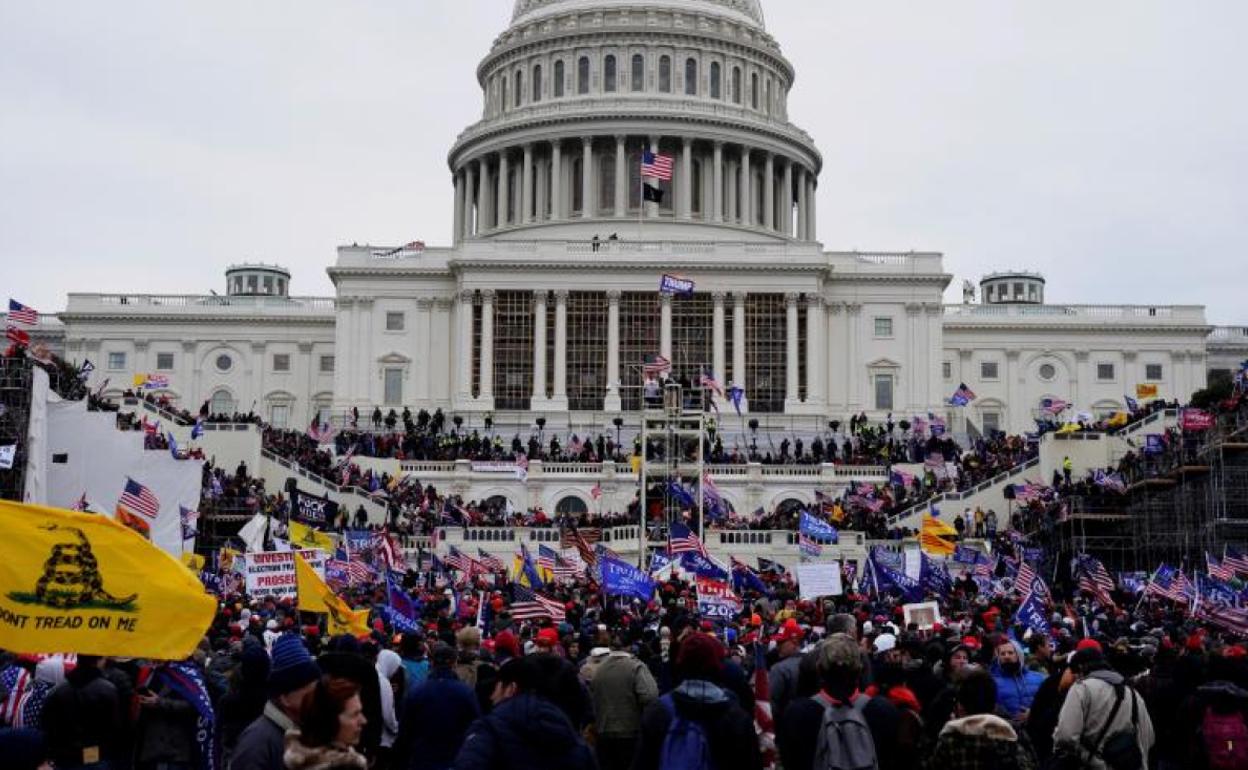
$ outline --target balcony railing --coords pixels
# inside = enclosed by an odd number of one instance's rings
[[[1078,323],[1092,321],[1115,321],[1148,324],[1155,323],[1184,323],[1205,324],[1205,318],[1203,306],[1181,305],[1067,305],[991,304],[955,304],[944,306],[945,318],[962,320],[1039,319],[1050,321]]]
[[[292,297],[253,295],[241,296],[219,295],[185,295],[72,293],[68,295],[67,313],[108,312],[180,312],[189,314],[207,312],[228,314],[303,315],[332,315],[335,305],[334,297]]]

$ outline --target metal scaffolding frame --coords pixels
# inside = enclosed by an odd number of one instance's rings
[[[26,446],[28,434],[32,393],[32,373],[34,364],[23,355],[0,358],[0,415],[0,446],[16,445],[12,469],[0,469],[0,499],[22,501],[24,497],[26,458]]]

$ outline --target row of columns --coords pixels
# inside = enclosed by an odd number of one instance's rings
[[[735,223],[761,228],[801,240],[815,240],[817,232],[815,214],[815,174],[792,158],[749,147],[714,141],[710,153],[699,156],[711,164],[709,195],[703,195],[703,219],[717,223]],[[547,221],[563,221],[573,217],[571,189],[565,189],[564,141],[554,141],[542,153],[534,142],[520,145],[519,196],[512,189],[511,164],[514,148],[466,160],[455,173],[454,233],[457,241],[502,228]],[[614,135],[615,180],[610,211],[598,212],[597,158],[601,155],[593,137],[582,137],[578,150],[582,161],[580,218],[627,217],[637,191],[630,189],[626,135]],[[675,216],[683,220],[693,220],[694,138],[682,136],[676,159],[677,174]],[[754,211],[755,195],[750,192],[755,179],[751,169],[755,159],[763,165],[762,211]],[[660,138],[652,135],[646,142],[653,153],[659,150]],[[796,205],[796,223],[790,213]]]
[[[560,289],[553,292],[555,305],[553,381],[548,393],[546,378],[548,291],[534,291],[534,331],[532,409],[561,410],[567,408],[567,302],[569,291]],[[739,292],[732,294],[733,353],[731,372],[727,371],[725,326],[728,294],[715,291],[712,295],[712,370],[717,382],[744,387],[746,380],[746,294]],[[806,402],[822,403],[826,396],[820,374],[825,366],[824,303],[823,298],[807,295]],[[620,290],[606,291],[607,307],[607,349],[605,410],[620,409]],[[474,291],[465,289],[459,294],[458,387],[460,403],[471,402],[473,348]],[[494,380],[494,290],[481,290],[481,345],[478,360],[479,398],[492,407]],[[799,371],[798,294],[786,294],[786,407],[799,404]],[[660,354],[670,360],[672,355],[672,295],[660,295]]]

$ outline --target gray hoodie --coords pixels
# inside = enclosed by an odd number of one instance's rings
[[[1089,674],[1072,685],[1060,712],[1054,735],[1054,751],[1070,754],[1077,752],[1085,767],[1091,770],[1106,770],[1106,764],[1098,757],[1093,757],[1087,747],[1100,735],[1112,711],[1116,698],[1115,687],[1124,683],[1124,677],[1111,670],[1099,670]],[[1106,733],[1107,737],[1121,730],[1130,730],[1132,718],[1132,699],[1138,704],[1137,736],[1142,756],[1147,764],[1149,752],[1155,741],[1153,728],[1144,699],[1129,686],[1112,724]]]

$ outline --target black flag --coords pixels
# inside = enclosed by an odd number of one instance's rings
[[[664,191],[657,187],[643,182],[643,200],[653,202],[657,204],[661,203],[664,195]]]

